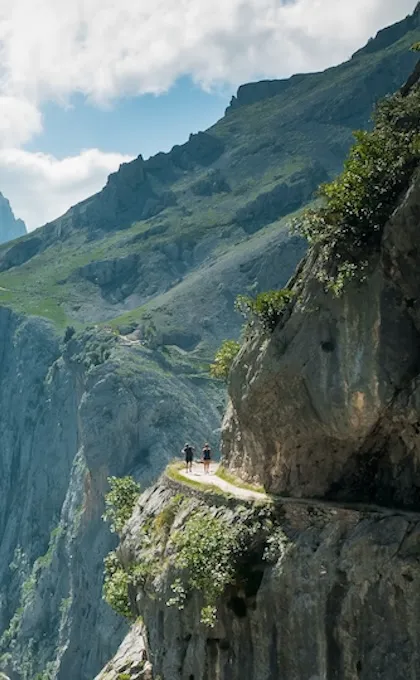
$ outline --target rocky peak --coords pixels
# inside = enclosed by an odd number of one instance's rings
[[[24,235],[27,233],[25,223],[20,219],[16,219],[11,208],[9,201],[6,199],[0,191],[0,243],[4,243]]]

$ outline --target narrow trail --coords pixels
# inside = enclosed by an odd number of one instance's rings
[[[286,496],[278,496],[246,489],[224,480],[216,474],[219,468],[219,463],[210,463],[210,473],[205,475],[203,463],[194,462],[192,472],[187,472],[185,468],[178,470],[178,474],[184,479],[187,485],[189,481],[203,485],[203,491],[206,485],[211,485],[241,500],[269,501],[280,504],[301,505],[311,507],[318,507],[328,510],[338,510],[343,509],[362,513],[379,514],[385,516],[401,516],[410,521],[420,521],[420,511],[413,511],[365,503],[332,501],[313,498],[301,498]]]
[[[204,464],[194,462],[192,472],[187,472],[185,468],[179,471],[180,475],[185,478],[187,482],[191,480],[198,483],[207,484],[220,488],[224,492],[229,493],[242,500],[267,500],[270,498],[267,494],[242,488],[224,480],[216,475],[219,465],[218,463],[210,463],[210,474],[204,474]]]

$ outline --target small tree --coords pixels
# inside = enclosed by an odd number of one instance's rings
[[[411,50],[416,52],[420,52],[420,42],[417,42],[412,45]]]
[[[115,552],[110,552],[106,557],[104,561],[105,570],[104,571],[103,598],[114,610],[118,614],[126,618],[132,618],[129,596],[129,590],[130,576],[121,565]]]
[[[103,517],[104,521],[109,522],[111,531],[120,535],[124,526],[131,516],[136,502],[140,494],[140,487],[131,476],[119,478],[113,476],[108,478],[110,489],[109,493],[105,497],[105,505],[106,509]]]
[[[241,347],[240,343],[234,340],[225,340],[217,351],[215,356],[214,363],[210,365],[210,374],[215,378],[227,380],[231,366]]]
[[[291,300],[294,294],[290,289],[279,289],[260,293],[255,298],[241,295],[237,297],[235,305],[236,309],[247,319],[250,325],[256,322],[265,331],[269,332],[273,331],[280,319],[287,305]]]

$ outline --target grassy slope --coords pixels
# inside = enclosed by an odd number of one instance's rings
[[[325,72],[294,79],[282,94],[231,111],[207,132],[224,144],[224,151],[210,167],[196,164],[186,170],[178,169],[166,175],[162,170],[150,171],[149,176],[157,192],[170,189],[176,197],[176,203],[148,220],[134,221],[126,229],[94,231],[78,219],[85,207],[72,210],[54,224],[35,233],[42,242],[48,232],[48,247],[19,266],[7,268],[0,275],[0,303],[24,312],[49,317],[59,328],[68,324],[83,325],[88,321],[111,323],[115,326],[136,323],[146,311],[153,314],[163,328],[179,327],[170,317],[183,315],[193,299],[197,309],[182,323],[192,330],[203,315],[211,319],[208,342],[232,331],[232,323],[218,331],[234,295],[243,288],[251,289],[282,283],[290,274],[302,253],[302,247],[295,243],[280,263],[285,272],[264,272],[264,258],[280,240],[286,244],[287,220],[264,216],[264,207],[254,208],[255,220],[243,226],[237,212],[262,195],[281,185],[303,179],[310,191],[317,185],[320,175],[331,176],[338,172],[352,139],[351,129],[367,125],[372,106],[378,98],[395,89],[408,74],[415,59],[407,48],[420,37],[419,22],[412,22],[395,43],[390,34],[382,34],[348,62]],[[117,260],[134,254],[139,256],[138,284],[130,294],[113,299],[95,282],[77,274],[80,267],[110,259]],[[215,169],[231,189],[208,196],[196,195],[194,187]],[[241,271],[256,261],[256,252],[259,267],[248,276]],[[0,256],[18,244],[33,238],[33,234],[0,250]],[[88,207],[106,199],[106,191],[86,203]],[[231,296],[216,291],[219,283],[233,291]],[[275,217],[282,218],[282,208],[277,205]],[[115,228],[121,227],[117,213]],[[177,253],[170,252],[175,243]],[[201,243],[202,252],[196,252]]]

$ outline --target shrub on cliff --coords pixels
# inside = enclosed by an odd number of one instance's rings
[[[228,584],[234,582],[235,572],[235,561],[241,550],[241,526],[228,527],[224,521],[203,510],[194,514],[187,520],[183,529],[174,535],[173,541],[175,549],[175,557],[174,564],[176,568],[187,571],[188,577],[188,589],[201,591],[205,603],[201,611],[201,622],[209,626],[213,626],[216,619],[216,603]],[[181,610],[187,593],[180,579],[176,579],[172,586],[174,595],[167,605],[177,605]]]
[[[104,573],[103,598],[113,609],[118,614],[126,618],[132,618],[128,591],[130,582],[130,574],[124,568],[119,561],[116,552],[110,552],[106,557],[104,561],[105,568]]]
[[[210,365],[210,373],[213,377],[227,381],[227,380],[231,366],[241,347],[240,343],[234,340],[225,340],[217,351],[215,355],[214,363]]]
[[[260,293],[255,298],[248,296],[241,295],[237,297],[235,305],[236,309],[247,319],[249,325],[257,324],[265,331],[273,331],[285,310],[286,306],[291,300],[293,296],[293,292],[288,289],[279,289]]]
[[[109,493],[105,497],[105,505],[106,509],[102,519],[109,522],[111,531],[115,533],[121,534],[123,527],[131,516],[136,502],[140,493],[140,486],[136,483],[132,477],[128,476],[121,478],[113,477],[108,478],[110,489]]]
[[[369,257],[379,246],[384,226],[392,214],[401,195],[408,187],[414,172],[420,161],[420,89],[417,84],[405,97],[400,92],[380,102],[374,115],[375,126],[372,132],[361,131],[354,133],[356,142],[351,150],[341,175],[330,183],[321,185],[319,192],[325,203],[318,209],[306,211],[303,218],[294,223],[297,229],[318,251],[318,268],[317,277],[329,291],[339,296],[346,281],[362,274],[367,265]]]

